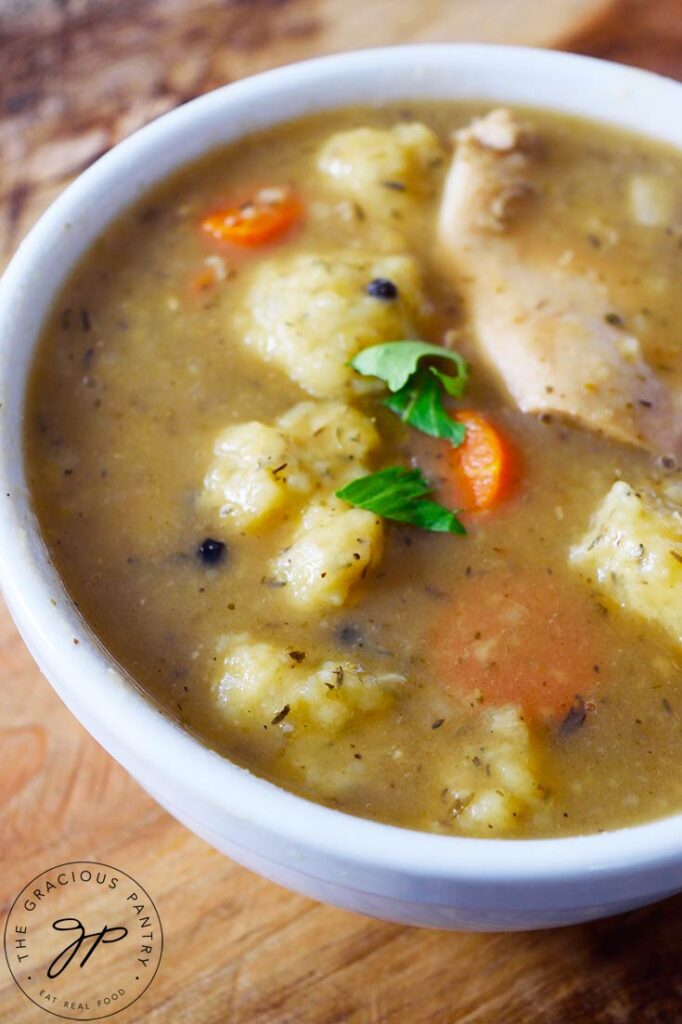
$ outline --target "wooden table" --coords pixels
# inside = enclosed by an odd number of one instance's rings
[[[33,875],[62,861],[92,859],[114,864],[139,879],[156,901],[165,927],[165,953],[158,976],[138,1003],[112,1018],[116,1021],[174,1024],[455,1024],[674,1024],[682,1020],[682,897],[620,918],[576,928],[523,935],[449,934],[390,925],[321,906],[258,878],[220,856],[173,821],[83,731],[38,673],[4,610],[0,615],[0,894],[5,908]],[[348,48],[358,39],[374,44],[412,39],[480,39],[554,45],[610,57],[682,77],[682,0],[422,0],[418,3],[358,0],[99,0],[0,0],[0,259],[5,260],[39,212],[74,174],[132,128],[191,96],[248,72],[316,53]],[[50,1020],[18,991],[5,968],[0,971],[0,1021],[5,1024]]]

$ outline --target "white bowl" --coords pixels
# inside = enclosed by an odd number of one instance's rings
[[[335,56],[275,70],[222,88],[160,118],[112,150],[68,188],[23,241],[0,285],[0,580],[8,604],[27,645],[51,684],[88,730],[170,813],[222,852],[272,880],[328,903],[401,922],[455,929],[526,929],[573,923],[615,913],[665,897],[682,888],[682,815],[603,834],[547,840],[486,840],[431,835],[351,817],[287,793],[212,752],[159,711],[117,667],[90,632],[66,594],[40,536],[27,487],[22,457],[22,423],[27,375],[42,322],[64,280],[89,245],[124,208],[181,165],[241,135],[311,111],[347,105],[422,98],[477,100],[526,104],[579,114],[682,146],[682,86],[634,69],[561,53],[474,45],[433,45],[376,50]]]

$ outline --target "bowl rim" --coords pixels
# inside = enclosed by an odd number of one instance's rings
[[[345,862],[424,877],[485,882],[574,881],[596,871],[600,876],[631,875],[682,862],[682,813],[602,833],[540,839],[482,838],[432,834],[357,817],[295,795],[218,755],[164,713],[124,674],[79,616],[49,559],[37,526],[24,473],[21,425],[26,379],[21,380],[20,394],[11,385],[14,349],[23,341],[32,352],[36,335],[24,339],[21,326],[31,288],[46,275],[46,258],[57,234],[78,221],[83,207],[125,170],[136,166],[155,150],[191,136],[202,116],[206,123],[246,102],[271,99],[274,90],[301,91],[338,74],[371,77],[405,68],[436,69],[448,61],[495,64],[505,68],[527,66],[540,76],[555,69],[586,83],[612,82],[616,88],[665,96],[682,112],[682,85],[641,70],[562,52],[478,44],[418,44],[337,54],[281,67],[226,85],[162,116],[118,144],[73,182],[46,211],[19,246],[0,283],[0,430],[4,439],[0,454],[0,586],[29,649],[61,697],[99,742],[126,766],[145,764],[186,797],[215,814],[267,828],[281,840]],[[63,272],[56,272],[61,286],[90,243],[86,242]],[[209,132],[197,152],[209,152],[218,145]],[[289,119],[265,114],[264,126]],[[169,175],[161,173],[152,175],[149,187]],[[538,107],[555,111],[558,106],[539,101]],[[54,291],[40,316],[41,321],[52,304]],[[174,160],[178,169],[195,158]],[[138,198],[132,191],[122,209]],[[144,735],[143,749],[134,737]]]

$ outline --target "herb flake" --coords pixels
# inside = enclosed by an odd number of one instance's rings
[[[587,716],[588,709],[584,699],[581,695],[577,694],[575,697],[571,707],[560,724],[559,729],[560,736],[565,737],[574,733],[583,726]]]
[[[271,721],[271,724],[274,725],[280,724],[286,717],[290,711],[290,704],[285,704],[274,716]]]

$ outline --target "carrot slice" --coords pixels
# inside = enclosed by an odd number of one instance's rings
[[[493,508],[509,494],[518,477],[519,461],[515,448],[496,425],[486,415],[474,410],[458,410],[452,414],[453,418],[466,426],[466,439],[460,447],[451,449],[448,461],[457,491],[461,494],[462,506],[471,511],[485,511]]]
[[[217,210],[203,218],[201,225],[202,229],[216,239],[245,247],[256,247],[272,242],[287,233],[303,216],[303,207],[299,199],[288,190],[279,188],[264,188],[259,191],[254,198],[241,204]]]
[[[437,500],[444,505],[471,513],[483,513],[492,511],[513,495],[518,485],[522,469],[521,457],[515,445],[492,420],[487,414],[473,410],[457,410],[449,414],[467,427],[464,443],[455,449],[449,442],[438,441],[417,434],[410,440],[415,463],[423,469],[432,484]]]
[[[463,582],[456,596],[427,638],[427,658],[436,679],[445,689],[480,699],[487,705],[518,704],[530,718],[565,718],[579,696],[584,699],[594,689],[609,646],[608,625],[588,595],[567,583],[559,583],[540,570],[521,570],[513,575],[506,570],[469,578]]]

